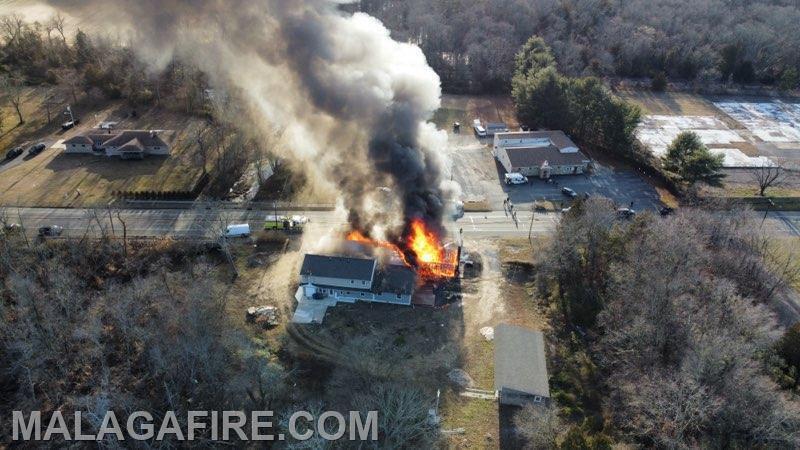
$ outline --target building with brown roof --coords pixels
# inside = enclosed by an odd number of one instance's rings
[[[546,179],[553,175],[560,175],[581,174],[587,171],[591,161],[582,153],[574,142],[565,134],[561,131],[536,131],[532,132],[512,132],[495,134],[493,152],[494,156],[503,166],[508,173],[520,173],[526,176],[535,176]]]
[[[168,156],[170,152],[170,147],[159,135],[157,131],[137,130],[125,130],[106,134],[96,133],[75,136],[65,141],[65,153],[72,154],[84,154],[103,155],[108,157],[117,156],[123,159],[141,159],[149,155],[161,155]]]

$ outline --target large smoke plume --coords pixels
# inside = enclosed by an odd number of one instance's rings
[[[447,136],[426,121],[440,104],[440,80],[427,64],[419,47],[392,40],[387,29],[376,19],[362,13],[342,13],[339,2],[320,0],[49,0],[52,6],[80,19],[83,14],[103,30],[129,35],[134,50],[157,69],[176,57],[195,65],[209,75],[212,85],[238,94],[247,106],[249,126],[283,130],[284,155],[300,163],[313,180],[336,187],[354,227],[368,232],[383,228],[395,239],[412,217],[420,217],[433,226],[441,224],[444,200],[451,193],[441,175],[443,165],[438,156]]]

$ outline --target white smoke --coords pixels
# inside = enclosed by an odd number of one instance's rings
[[[354,225],[369,230],[375,225],[401,226],[410,216],[421,216],[433,223],[440,223],[445,199],[453,189],[442,184],[441,169],[446,166],[440,159],[447,135],[426,122],[440,105],[440,81],[417,46],[392,40],[389,32],[377,19],[361,13],[350,14],[340,11],[340,1],[310,0],[165,0],[98,0],[94,1],[52,0],[48,3],[73,15],[91,17],[92,22],[115,32],[126,31],[136,52],[156,69],[164,66],[175,57],[188,62],[205,72],[214,86],[237,94],[248,114],[249,125],[263,128],[265,132],[281,128],[283,155],[303,165],[311,181],[338,191]],[[389,187],[400,207],[388,212],[373,207],[380,186]]]

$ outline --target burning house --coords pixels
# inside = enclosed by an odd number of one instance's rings
[[[448,281],[458,276],[458,265],[461,248],[453,243],[445,245],[435,232],[427,228],[423,220],[415,220],[410,223],[408,236],[395,242],[373,239],[358,231],[348,233],[345,240],[346,252],[359,254],[358,256],[306,254],[300,270],[300,284],[295,294],[298,305],[293,318],[294,323],[320,323],[328,307],[341,303],[370,302],[403,305],[419,304],[433,305],[431,284]]]

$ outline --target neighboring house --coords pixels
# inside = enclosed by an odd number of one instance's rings
[[[338,302],[352,303],[360,301],[410,305],[416,282],[416,276],[413,270],[404,266],[392,265],[378,266],[377,261],[371,258],[360,258],[306,254],[300,272],[300,285],[295,295],[298,301],[323,302],[333,307]]]
[[[501,404],[523,406],[530,404],[548,404],[550,400],[550,395],[543,334],[541,332],[501,323],[494,328],[494,339],[495,347],[494,366],[495,382],[494,387]]]
[[[99,132],[92,134],[76,136],[65,141],[65,153],[72,154],[88,154],[110,156],[118,156],[123,159],[141,159],[149,155],[170,155],[170,146],[160,137],[156,131],[138,130],[126,130],[108,133]]]
[[[520,132],[498,133],[494,135],[493,155],[503,166],[508,173],[520,173],[526,176],[546,179],[554,175],[582,174],[587,171],[591,161],[583,154],[569,137],[561,131],[537,131],[533,132]]]

